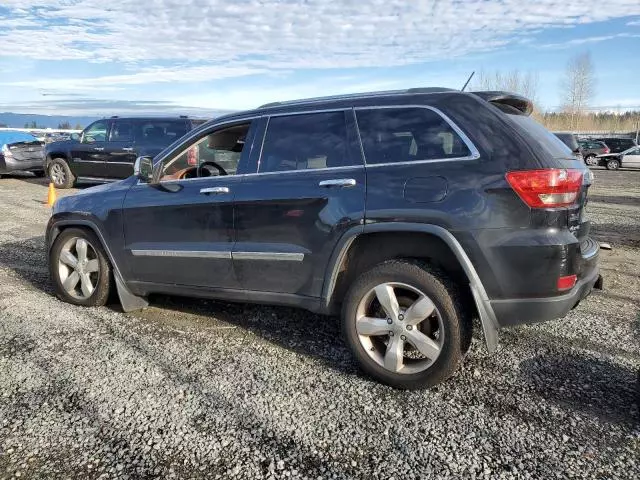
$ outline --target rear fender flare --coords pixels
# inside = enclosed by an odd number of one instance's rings
[[[488,351],[492,353],[496,352],[498,347],[498,324],[487,294],[474,266],[458,240],[446,229],[437,225],[400,222],[396,223],[377,223],[353,227],[343,234],[330,259],[325,276],[322,295],[322,305],[328,312],[338,275],[340,266],[353,242],[360,235],[379,232],[416,232],[434,235],[444,241],[455,255],[469,281],[469,285],[475,302],[482,325]]]

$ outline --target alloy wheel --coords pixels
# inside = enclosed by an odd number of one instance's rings
[[[442,317],[432,300],[425,293],[414,287],[401,283],[390,282],[381,284],[370,290],[361,300],[356,311],[356,330],[360,343],[369,356],[380,366],[392,372],[402,374],[414,374],[428,369],[435,361],[442,351],[444,339],[444,329]]]
[[[54,163],[50,169],[50,177],[54,184],[61,185],[65,183],[66,179],[66,173],[62,165],[58,163]]]
[[[87,300],[94,292],[98,283],[100,268],[100,264],[95,249],[86,239],[78,237],[72,237],[63,245],[59,255],[58,266],[58,271],[60,282],[64,290],[71,296],[80,300]]]

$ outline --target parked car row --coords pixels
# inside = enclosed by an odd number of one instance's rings
[[[20,171],[28,171],[40,176],[47,174],[57,188],[69,188],[82,181],[97,182],[114,181],[132,176],[134,163],[138,156],[155,156],[168,146],[205,121],[183,117],[145,117],[127,118],[114,117],[95,121],[78,134],[48,137],[43,140],[36,137],[31,133],[19,131],[0,131],[0,175]]]
[[[583,159],[588,166],[604,166],[610,170],[616,170],[622,167],[639,168],[640,164],[638,160],[638,151],[636,142],[632,138],[606,137],[595,139],[578,139],[573,133],[557,132],[553,134],[564,143],[574,154],[579,159]]]

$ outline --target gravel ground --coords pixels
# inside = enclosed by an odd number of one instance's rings
[[[440,387],[420,392],[399,392],[362,377],[341,339],[338,321],[291,309],[163,297],[155,297],[147,311],[123,315],[117,307],[84,309],[55,300],[47,275],[42,234],[50,211],[39,202],[47,196],[45,184],[29,177],[0,179],[0,424],[0,478],[426,478],[640,478],[640,420],[637,384],[640,352],[640,172],[597,170],[589,208],[598,240],[611,242],[614,249],[601,255],[606,292],[593,294],[563,320],[502,331],[500,353],[489,357],[477,336],[458,374]]]

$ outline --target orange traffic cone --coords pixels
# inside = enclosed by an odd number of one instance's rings
[[[53,183],[49,183],[48,191],[47,204],[50,207],[52,207],[56,201],[57,197],[56,191]]]

